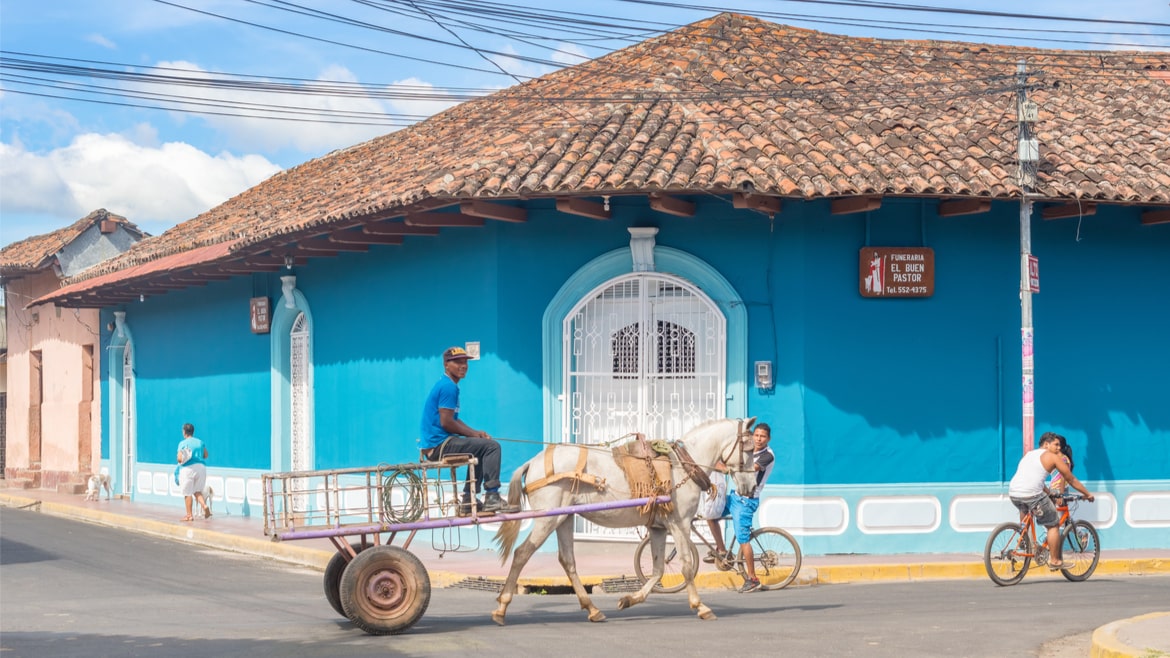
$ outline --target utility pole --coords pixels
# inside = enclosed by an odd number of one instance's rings
[[[1038,143],[1032,132],[1032,126],[1038,117],[1038,107],[1028,100],[1027,85],[1026,60],[1019,60],[1017,71],[1018,161],[1018,174],[1021,193],[1020,220],[1020,281],[1022,357],[1022,432],[1023,454],[1034,448],[1035,389],[1034,376],[1034,337],[1032,311],[1032,293],[1038,291],[1038,265],[1031,253],[1030,223],[1032,211],[1032,191],[1035,183],[1039,152]]]

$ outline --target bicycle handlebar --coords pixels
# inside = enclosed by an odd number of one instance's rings
[[[1085,496],[1081,494],[1077,493],[1078,494],[1050,494],[1050,496],[1054,498],[1058,498],[1062,499],[1066,501],[1077,500],[1084,500]]]

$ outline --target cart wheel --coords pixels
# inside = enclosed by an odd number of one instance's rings
[[[428,573],[419,559],[407,550],[396,546],[374,546],[360,553],[343,571],[340,584],[340,596],[345,615],[357,626],[367,633],[377,635],[403,633],[420,619],[429,605],[431,589]]]
[[[346,616],[341,602],[340,589],[341,577],[349,561],[346,554],[339,551],[329,560],[324,572],[324,589],[326,598],[334,610],[342,616]],[[364,547],[361,543],[355,542],[350,544],[355,554],[360,554]]]

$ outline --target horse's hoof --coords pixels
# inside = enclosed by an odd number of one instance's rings
[[[705,621],[716,620],[717,617],[713,611],[705,605],[701,605],[699,609],[698,614],[699,618]]]
[[[505,626],[505,615],[497,612],[493,612],[491,616],[494,623],[500,626]]]
[[[634,605],[634,602],[629,595],[621,597],[618,603],[618,609],[623,610],[630,607]]]
[[[596,610],[589,615],[589,621],[594,622],[603,622],[607,619],[603,612]]]

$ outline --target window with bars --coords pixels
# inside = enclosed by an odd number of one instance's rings
[[[694,332],[673,322],[657,320],[657,357],[655,374],[688,375],[693,378],[696,369],[696,338]],[[633,379],[639,376],[639,366],[642,331],[638,322],[626,326],[614,333],[611,339],[611,345],[613,357],[613,374],[616,379]]]

